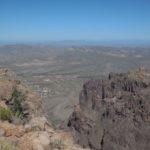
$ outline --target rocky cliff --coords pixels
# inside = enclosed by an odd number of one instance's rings
[[[52,126],[43,115],[42,111],[42,103],[40,99],[33,93],[31,89],[19,80],[18,79],[15,74],[10,71],[6,69],[0,69],[0,150],[55,150],[83,150],[75,144],[70,134],[66,132],[59,130],[54,130]]]
[[[78,143],[79,143],[84,147],[88,147],[93,150],[150,150],[150,70],[139,69],[139,70],[121,74],[109,74],[108,78],[103,79],[99,80],[92,80],[85,83],[81,92],[79,100],[79,105],[76,106],[74,111],[72,115],[69,120],[68,125],[72,130]]]

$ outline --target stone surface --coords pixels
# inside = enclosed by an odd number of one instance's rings
[[[69,120],[68,125],[72,130],[77,141],[79,143],[84,147],[88,147],[93,150],[150,150],[150,74],[149,70],[139,70],[122,74],[110,74],[109,77],[101,80],[94,80],[89,81],[83,85],[83,89],[81,92],[79,100],[79,105],[75,107],[75,109],[72,115]]]
[[[5,134],[5,130],[1,128],[0,129],[0,137],[4,136]]]

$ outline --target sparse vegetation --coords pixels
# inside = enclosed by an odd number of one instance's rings
[[[61,150],[64,146],[64,144],[62,140],[60,139],[55,139],[55,140],[51,142],[51,148],[53,149],[57,149]]]
[[[11,144],[10,144],[6,142],[1,141],[0,144],[0,150],[17,150],[17,148]]]
[[[6,120],[10,121],[12,117],[12,113],[10,109],[8,108],[7,108],[0,106],[0,119],[2,120]]]
[[[26,98],[24,94],[23,93],[19,91],[15,88],[12,94],[11,102],[12,101],[13,102],[11,106],[10,107],[11,110],[16,117],[23,118],[24,105],[23,107],[23,105]]]

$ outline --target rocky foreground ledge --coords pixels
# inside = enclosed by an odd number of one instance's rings
[[[81,92],[79,100],[79,105],[76,106],[74,111],[72,115],[69,120],[68,125],[72,130],[77,141],[83,147],[88,147],[93,150],[150,150],[150,70],[139,69],[139,70],[121,74],[109,74],[107,79],[98,80],[94,80],[89,81],[83,85],[83,89]]]
[[[0,150],[55,150],[84,150],[76,145],[72,139],[72,137],[69,133],[59,130],[54,130],[52,126],[43,115],[42,111],[43,112],[41,100],[33,93],[31,89],[20,81],[13,72],[9,71],[6,69],[0,69]]]

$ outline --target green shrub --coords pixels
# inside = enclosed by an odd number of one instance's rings
[[[64,146],[64,144],[62,140],[60,139],[56,139],[52,142],[51,143],[51,148],[54,149],[62,149]]]
[[[6,142],[2,142],[1,140],[0,145],[0,150],[17,150],[17,148],[11,144],[10,144]]]
[[[11,105],[10,107],[11,111],[15,114],[14,115],[20,118],[24,117],[23,116],[24,107],[23,109],[24,102],[26,97],[25,96],[22,92],[19,91],[15,88],[12,94],[12,96],[11,100],[13,103],[12,107]]]
[[[7,121],[11,120],[12,116],[12,113],[10,109],[8,108],[7,108],[0,106],[0,119],[3,120],[9,120]]]

